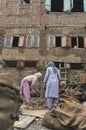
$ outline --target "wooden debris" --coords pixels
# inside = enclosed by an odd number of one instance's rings
[[[31,110],[23,109],[22,112],[22,114],[32,116],[36,117],[43,118],[43,117],[48,110]]]

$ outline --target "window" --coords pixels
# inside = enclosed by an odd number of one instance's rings
[[[83,4],[84,6],[83,0],[73,0],[73,5],[72,12],[83,12],[84,11]]]
[[[39,45],[39,40],[38,36],[28,36],[27,38],[26,47],[38,47]]]
[[[24,47],[25,42],[26,40],[26,47],[38,47],[39,45],[39,37],[37,36],[29,36],[26,38],[23,36],[6,36],[5,41],[5,45],[3,46],[8,47]]]
[[[32,0],[24,0],[24,2],[28,4],[29,2],[31,5],[32,1]]]
[[[6,67],[15,68],[16,68],[17,64],[17,60],[5,60]]]
[[[5,39],[5,47],[23,47],[24,45],[24,36],[19,36],[21,37],[17,36],[7,36]]]
[[[27,45],[25,46],[30,47],[31,47],[31,43],[32,45],[31,41],[31,37],[28,37],[27,40]]]
[[[26,60],[25,63],[25,67],[36,67],[36,61],[34,61]]]
[[[56,47],[61,47],[61,37],[59,36],[57,37],[56,37],[55,41],[56,39]]]
[[[79,48],[86,48],[86,36],[50,36],[49,39],[49,47],[52,47],[50,48],[55,47],[66,47]]]
[[[33,47],[37,47],[38,45],[38,37],[35,36],[33,40]]]
[[[45,9],[52,12],[64,12],[62,11],[67,12],[86,12],[86,0],[45,0]]]
[[[76,48],[77,46],[77,38],[76,37],[72,37],[71,40],[72,48]]]
[[[70,63],[70,68],[72,69],[79,70],[84,68],[84,67],[83,63]]]
[[[61,45],[62,47],[66,47],[67,45],[68,40],[67,42],[68,38],[65,36],[64,35],[61,39]]]
[[[64,1],[64,6],[63,11],[66,12],[71,12],[71,11],[73,7],[73,0],[64,0],[63,3]]]
[[[71,37],[71,44],[72,48],[84,48],[84,37],[80,36],[76,36],[78,37]]]
[[[51,8],[52,12],[63,12],[63,0],[51,0]],[[57,7],[57,5],[58,5],[58,6]]]
[[[19,42],[18,46],[21,47],[25,46],[24,45],[24,36],[20,36],[19,38]]]
[[[64,68],[64,62],[54,62],[56,67],[58,68],[62,68],[60,67]]]
[[[11,36],[7,36],[5,39],[5,47],[11,47],[12,45],[12,37]]]
[[[54,36],[50,36],[49,43],[50,47],[55,47],[55,37]]]
[[[13,37],[12,47],[18,47],[19,37],[15,36],[16,37]]]
[[[84,38],[80,36],[78,36],[78,47],[80,48],[84,48]]]
[[[49,46],[52,47],[65,47],[69,46],[68,43],[68,37],[66,36],[50,36],[49,39]]]

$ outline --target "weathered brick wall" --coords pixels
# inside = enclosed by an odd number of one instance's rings
[[[84,60],[85,58],[86,53],[85,49],[75,49],[75,50],[71,48],[49,48],[48,43],[48,36],[51,35],[79,35],[77,34],[85,35],[86,33],[85,25],[86,23],[86,15],[84,12],[80,13],[79,12],[75,13],[72,13],[68,14],[63,12],[59,13],[60,12],[51,13],[53,12],[49,13],[44,9],[44,1],[42,0],[34,0],[32,1],[32,5],[30,4],[25,4],[23,1],[23,4],[19,6],[18,4],[18,0],[13,0],[11,1],[5,5],[0,5],[0,28],[4,30],[2,38],[1,38],[3,42],[0,41],[1,44],[4,44],[5,35],[25,35],[23,36],[30,35],[38,35],[40,38],[40,44],[39,48],[21,48],[23,49],[17,48],[12,48],[8,49],[3,47],[3,50],[1,51],[0,60],[5,59],[19,59],[19,58],[31,60],[36,60],[40,61],[40,65],[44,62],[51,60],[55,61],[68,62],[81,62],[83,58]],[[19,75],[16,74],[16,69],[13,73],[17,76],[16,81],[19,79]],[[22,71],[25,73],[28,72],[29,75],[30,73],[30,69]],[[6,71],[10,71],[8,70],[6,69]]]

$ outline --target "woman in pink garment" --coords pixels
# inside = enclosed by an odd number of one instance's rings
[[[29,104],[30,100],[30,89],[34,88],[36,86],[38,79],[39,78],[43,75],[39,72],[35,73],[34,75],[30,75],[23,78],[22,82],[21,80],[20,94],[24,96],[25,98],[26,103]]]

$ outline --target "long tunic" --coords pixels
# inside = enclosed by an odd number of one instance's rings
[[[45,94],[45,98],[51,98],[49,97],[58,98],[59,96],[59,82],[61,79],[60,71],[59,70],[55,73],[53,72],[53,68],[52,67],[48,67],[46,71],[46,72],[43,82],[46,83],[46,89]]]
[[[21,80],[20,93],[21,94],[25,97],[26,103],[29,103],[30,101],[30,88],[33,88],[31,89],[35,88],[39,77],[43,76],[42,75],[40,72],[36,73],[33,75],[31,75],[24,77],[22,81]]]
[[[28,81],[27,80],[23,80],[21,81],[20,94],[21,94],[25,97],[26,103],[29,103],[30,101],[30,86]]]

